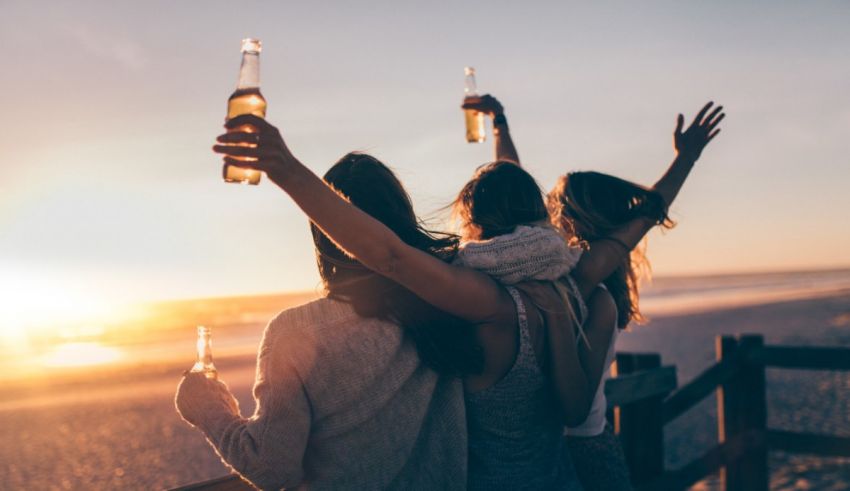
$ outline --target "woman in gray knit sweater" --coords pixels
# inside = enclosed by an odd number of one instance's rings
[[[258,127],[259,133],[229,133],[220,136],[215,151],[225,154],[226,163],[260,169],[289,194],[319,228],[365,266],[401,284],[436,307],[475,324],[475,336],[484,353],[483,370],[464,376],[470,436],[469,487],[483,489],[569,489],[579,487],[575,476],[564,465],[561,431],[563,423],[575,425],[586,419],[595,390],[577,352],[574,326],[566,320],[548,327],[544,349],[543,319],[546,314],[515,289],[503,287],[487,275],[464,267],[449,265],[410,246],[384,225],[348,203],[298,161],[288,149],[276,128],[254,116],[240,116],[227,122],[228,129],[248,124]],[[510,232],[519,225],[546,222],[549,217],[538,185],[515,161],[511,163],[499,162],[479,170],[460,196],[465,229],[485,238]],[[575,269],[580,275],[575,288],[585,297],[618,265],[624,251],[598,248],[583,257]],[[677,193],[693,163],[678,158],[656,188]],[[612,235],[619,244],[636,244],[655,222],[640,217]],[[695,143],[705,145],[708,133],[702,120],[689,128]],[[245,156],[256,160],[246,163]],[[257,146],[233,146],[248,143]]]
[[[267,325],[259,351],[254,389],[255,414],[243,417],[233,396],[221,380],[208,379],[201,373],[187,373],[179,387],[175,405],[183,418],[202,431],[225,463],[256,486],[265,489],[305,489],[466,490],[467,462],[467,434],[462,385],[456,375],[477,370],[482,361],[469,324],[435,309],[392,280],[372,272],[337,248],[317,227],[311,225],[325,297],[281,312]],[[407,193],[391,170],[370,156],[350,153],[339,160],[323,178],[345,197],[399,235],[407,244],[442,260],[450,260],[457,248],[457,237],[431,234],[420,226]]]

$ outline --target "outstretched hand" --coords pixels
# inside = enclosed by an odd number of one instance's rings
[[[717,106],[710,114],[706,115],[713,105],[713,102],[709,102],[698,113],[689,127],[683,131],[684,123],[684,116],[681,114],[678,115],[676,128],[674,132],[674,146],[679,155],[686,157],[694,161],[698,159],[706,145],[720,132],[718,125],[725,117],[725,113],[722,112],[724,106]]]
[[[273,180],[278,176],[285,174],[287,163],[293,158],[278,129],[264,119],[253,115],[247,114],[234,117],[226,122],[225,127],[230,131],[217,137],[218,144],[213,146],[213,151],[222,154],[225,163],[239,167],[263,171]]]
[[[489,94],[486,94],[482,96],[471,96],[465,98],[462,105],[462,109],[472,109],[487,114],[491,117],[504,113],[504,109],[500,102],[494,97]]]

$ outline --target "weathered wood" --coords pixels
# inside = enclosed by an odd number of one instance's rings
[[[661,406],[664,395],[660,394],[631,403],[619,406],[615,410],[615,428],[621,439],[632,482],[636,486],[656,479],[663,474],[664,455],[663,450],[663,422],[661,418]],[[661,362],[659,354],[630,354],[622,353],[618,354],[613,373],[618,376],[646,370],[660,368]]]
[[[663,419],[666,424],[673,420],[694,406],[712,393],[720,385],[737,375],[740,368],[740,362],[737,358],[721,361],[706,370],[690,382],[669,396],[663,403]]]
[[[764,445],[765,436],[763,432],[750,430],[733,437],[727,441],[716,446],[698,458],[678,469],[665,472],[663,476],[638,488],[639,491],[662,491],[685,490],[702,479],[715,472],[727,462],[737,460],[754,448]]]
[[[609,407],[625,405],[639,401],[643,399],[668,394],[676,388],[676,368],[672,366],[665,366],[652,370],[647,370],[625,375],[621,375],[607,380],[604,389]]]
[[[743,359],[738,376],[725,381],[718,391],[718,430],[720,442],[724,442],[736,436],[752,430],[764,433],[766,429],[766,388],[764,365]],[[767,491],[769,479],[767,464],[767,447],[765,443],[750,449],[743,457],[728,462],[721,471],[721,478],[727,491]],[[760,336],[743,336],[738,339],[725,336],[717,338],[717,351],[719,360],[739,359],[749,352],[762,349],[764,339]]]
[[[236,475],[229,475],[209,480],[190,484],[180,487],[171,489],[170,491],[254,491],[257,489]]]
[[[751,356],[754,362],[777,368],[845,371],[850,370],[850,348],[830,347],[804,347],[782,346],[766,346],[761,349],[753,352]]]
[[[824,456],[835,456],[850,457],[850,437],[843,437],[828,435],[813,434],[793,432],[777,430],[769,430],[767,433],[767,444],[770,449],[780,450],[792,453],[799,453],[812,454]]]

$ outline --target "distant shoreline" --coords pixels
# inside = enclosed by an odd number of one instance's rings
[[[5,372],[0,378],[5,386],[3,393],[6,398],[25,397],[47,390],[76,391],[94,385],[118,385],[143,381],[167,376],[175,380],[192,364],[192,332],[184,336],[184,350],[163,352],[161,357],[145,357],[136,362],[118,362],[113,364],[74,368],[61,370],[53,369],[21,377],[10,376],[11,372]],[[647,309],[648,327],[655,323],[688,325],[689,321],[706,315],[728,317],[734,317],[738,314],[775,305],[787,305],[796,304],[800,309],[816,308],[816,304],[825,299],[847,297],[850,310],[850,288],[806,297],[783,299],[740,305],[732,305],[694,311],[657,313]],[[215,350],[215,362],[221,368],[240,369],[253,368],[256,360],[256,351],[265,323],[231,326],[219,332],[220,344],[229,346]],[[632,330],[641,331],[646,326],[634,326]]]

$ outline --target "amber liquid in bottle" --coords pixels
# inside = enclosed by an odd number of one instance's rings
[[[240,115],[252,114],[265,119],[267,102],[259,90],[259,54],[261,50],[261,44],[259,40],[249,38],[242,41],[242,62],[238,86],[228,100],[227,120]],[[226,182],[255,185],[259,183],[262,173],[257,170],[243,168],[224,163],[223,172],[223,177]],[[255,132],[256,128],[250,125],[244,125],[229,130],[229,132]],[[246,157],[233,157],[239,160],[250,161],[253,159]],[[254,146],[247,144],[234,144],[238,146]]]
[[[466,139],[468,143],[480,143],[485,141],[484,113],[471,109],[465,109]],[[475,77],[475,69],[472,67],[465,67],[465,97],[477,97],[478,95]]]
[[[466,125],[466,140],[470,143],[480,143],[485,141],[484,114],[478,111],[470,109],[464,109]]]

